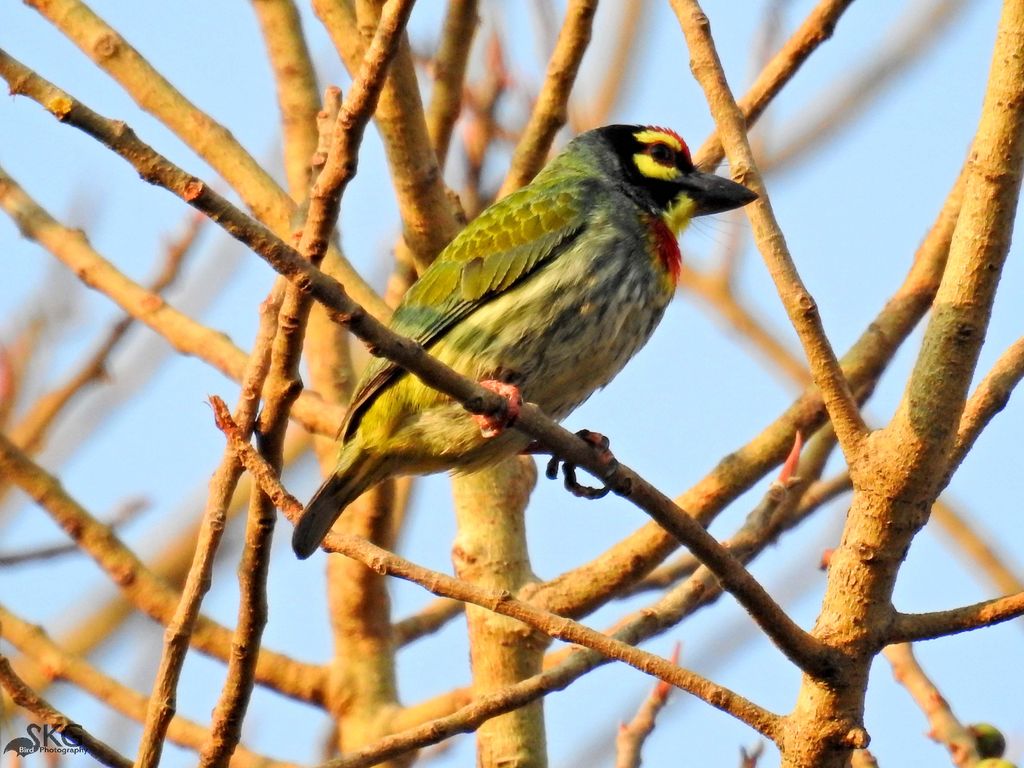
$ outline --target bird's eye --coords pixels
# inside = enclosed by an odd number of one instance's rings
[[[662,165],[674,165],[674,152],[667,144],[661,143],[654,143],[648,149],[648,154],[657,162]]]

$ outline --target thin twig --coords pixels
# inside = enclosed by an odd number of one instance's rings
[[[972,566],[971,570],[983,572],[1000,593],[1007,594],[1024,591],[1024,579],[1007,563],[1005,558],[998,551],[998,544],[992,541],[978,530],[976,525],[965,512],[959,510],[950,502],[940,497],[932,507],[930,523],[938,525],[952,541],[957,551],[965,554]]]
[[[66,492],[57,478],[41,468],[0,434],[0,471],[45,509],[57,523],[103,570],[111,580],[138,609],[165,626],[171,621],[181,595],[152,573],[130,548],[126,547],[108,527],[99,522]],[[324,681],[320,668],[264,648],[260,652],[257,676],[260,681],[273,688],[300,700],[316,703],[322,702]],[[192,646],[216,658],[226,660],[230,655],[231,631],[201,615],[191,636]]]
[[[292,217],[296,210],[295,204],[266,171],[239,143],[227,129],[194,105],[113,28],[80,0],[32,0],[31,5],[49,20],[102,69],[110,75],[141,108],[155,117],[198,154],[227,181],[258,219],[284,239],[290,234]],[[388,317],[390,311],[373,289],[340,253],[335,252],[347,289],[370,311],[379,317]]]
[[[639,58],[636,54],[636,43],[651,11],[652,0],[635,0],[612,8],[619,14],[614,27],[614,40],[601,49],[609,52],[599,84],[588,99],[586,106],[570,104],[570,122],[574,132],[579,133],[605,124],[616,108],[627,83],[631,82],[635,66]]]
[[[179,352],[201,359],[235,382],[241,380],[248,355],[222,333],[203,325],[176,309],[161,297],[127,278],[124,274],[92,248],[81,233],[60,224],[26,194],[14,180],[0,168],[0,206],[10,215],[24,235],[37,241],[92,287],[104,294],[124,310],[157,333]],[[342,408],[324,402],[316,393],[304,392],[291,411],[294,417],[310,431],[334,436],[343,416]],[[35,96],[53,105],[61,105],[61,93],[14,62],[0,50],[0,73],[23,85],[36,87]],[[116,130],[116,126],[108,120],[103,126],[105,130]]]
[[[523,622],[551,637],[590,648],[609,658],[615,658],[687,691],[732,714],[766,735],[772,734],[777,717],[740,696],[696,674],[680,668],[653,654],[648,653],[572,621],[536,608],[502,591],[486,589],[417,565],[359,537],[331,532],[325,542],[330,549],[360,561],[373,570],[417,583],[433,593],[471,603]],[[274,471],[241,436],[224,403],[215,397],[211,399],[217,423],[248,470],[287,518],[296,522],[303,506],[283,488]]]
[[[620,724],[616,738],[616,768],[639,768],[641,762],[640,753],[643,745],[654,729],[657,716],[667,703],[672,688],[660,680],[641,704],[632,720],[628,723]],[[678,663],[681,644],[677,642],[669,659],[673,663]]]
[[[946,482],[973,446],[978,437],[994,416],[1006,407],[1013,392],[1024,376],[1024,336],[1008,347],[977,386],[964,406],[949,463]]]
[[[786,138],[783,146],[765,154],[760,164],[763,173],[775,173],[801,158],[805,158],[840,132],[857,124],[857,119],[875,99],[881,96],[908,67],[926,55],[931,47],[970,4],[964,0],[938,0],[929,7],[922,8],[922,4],[912,5],[907,17],[898,26],[900,30],[876,50],[867,52],[859,59],[866,64],[845,82],[829,84],[825,93],[815,95],[807,102],[812,105],[813,115],[799,118],[802,125],[786,126],[778,131],[778,136]]]
[[[46,723],[52,726],[60,733],[71,739],[102,764],[116,768],[131,768],[132,762],[104,742],[94,737],[81,726],[74,722],[29,688],[12,669],[8,660],[4,655],[0,654],[0,683],[16,704],[30,711]]]
[[[462,109],[464,87],[468,59],[475,33],[479,25],[479,0],[449,0],[437,51],[432,62],[433,85],[426,113],[427,126],[433,148],[439,165],[443,168],[447,158],[453,129]]]
[[[129,314],[118,321],[106,331],[104,337],[86,359],[63,384],[39,397],[29,410],[8,432],[10,439],[30,454],[36,452],[50,427],[69,402],[90,384],[102,380],[107,374],[106,367],[111,355],[135,323],[136,318]],[[191,212],[183,232],[168,243],[165,250],[163,262],[157,274],[149,284],[147,290],[154,295],[159,295],[175,282],[179,275],[186,256],[191,252],[206,218]],[[28,205],[23,211],[29,215]],[[0,175],[0,188],[4,178]]]
[[[403,646],[439,630],[449,622],[463,614],[464,610],[462,603],[446,598],[437,598],[429,603],[421,610],[395,623],[393,627],[393,638],[396,646]]]
[[[23,620],[0,605],[0,623],[3,638],[46,671],[46,682],[56,679],[67,681],[113,710],[140,723],[145,721],[149,697],[106,675],[83,658],[56,643],[42,629]],[[168,740],[183,747],[198,751],[210,733],[202,725],[176,714],[167,731]],[[233,756],[233,762],[238,762],[238,768],[267,768],[284,765],[240,746]]]
[[[766,65],[739,103],[747,125],[752,126],[775,97],[819,46],[831,37],[840,18],[854,0],[821,0],[777,53]],[[722,160],[724,153],[717,129],[701,146],[694,155],[695,165],[706,170],[716,167]]]
[[[0,567],[9,567],[29,563],[34,563],[59,557],[68,554],[81,552],[80,548],[73,542],[68,542],[18,552],[0,553]],[[121,504],[106,524],[113,530],[135,518],[138,514],[150,507],[150,502],[145,499],[134,499]]]
[[[1024,615],[1024,591],[1001,597],[979,602],[974,604],[948,610],[917,614],[909,613],[899,613],[894,617],[888,636],[889,642],[911,642],[937,638],[998,624]]]
[[[565,125],[568,117],[568,102],[583,55],[586,51],[591,37],[593,20],[597,5],[596,0],[570,0],[563,25],[547,68],[545,78],[532,113],[514,152],[509,170],[496,197],[501,198],[528,183],[544,165],[557,132]]]
[[[765,186],[757,169],[746,133],[746,122],[742,111],[733,99],[712,39],[707,19],[696,0],[671,0],[690,51],[692,71],[703,89],[733,171],[749,188],[758,193],[759,199],[747,207],[746,212],[751,222],[755,241],[765,260],[784,306],[804,348],[814,380],[821,392],[839,441],[848,461],[852,462],[868,432],[856,401],[828,340],[815,302],[799,276],[771,207]]]
[[[152,691],[136,761],[139,768],[158,766],[166,733],[177,707],[177,686],[203,599],[211,585],[215,559],[225,526],[227,510],[241,474],[241,466],[232,453],[226,451],[213,475],[191,565],[182,588],[181,598],[164,633],[164,643]],[[270,348],[276,332],[282,292],[276,291],[260,306],[260,322],[252,352],[242,379],[242,391],[236,413],[236,421],[247,436],[251,434],[255,425],[260,395],[270,362]]]
[[[911,643],[901,643],[887,646],[882,653],[890,663],[894,679],[906,688],[926,717],[931,727],[929,737],[945,745],[953,760],[954,765],[963,767],[975,765],[979,760],[974,737],[955,717],[948,703],[915,659]]]

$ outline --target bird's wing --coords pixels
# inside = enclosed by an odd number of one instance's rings
[[[543,264],[559,253],[582,231],[584,225],[583,202],[578,193],[535,186],[514,193],[483,212],[454,239],[411,287],[394,313],[390,325],[392,330],[428,347],[447,333],[452,326],[491,299],[533,274]],[[383,357],[375,357],[370,360],[357,385],[339,434],[344,440],[354,431],[362,415],[377,396],[402,373],[401,367]]]

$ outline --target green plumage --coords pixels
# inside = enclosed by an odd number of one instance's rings
[[[392,330],[428,347],[451,327],[497,293],[507,290],[533,272],[537,266],[553,256],[584,227],[584,221],[578,202],[559,180],[544,185],[539,178],[535,185],[519,190],[483,212],[447,247],[409,290],[390,321]],[[373,358],[367,366],[355,390],[341,433],[343,439],[348,438],[358,425],[367,407],[380,392],[399,375],[404,375],[400,367],[385,358]]]
[[[736,207],[754,198],[743,186],[694,170],[682,141],[670,132],[633,126],[610,126],[580,135],[528,185],[482,212],[438,257],[409,290],[392,318],[391,329],[416,341],[456,371],[472,378],[498,380],[517,386],[523,397],[559,420],[607,383],[649,338],[674,290],[670,264],[660,246],[669,229],[664,220],[684,226],[688,216]],[[293,547],[300,557],[311,555],[343,508],[369,487],[394,474],[475,468],[524,448],[528,438],[510,428],[489,439],[464,409],[384,358],[373,358],[362,373],[340,432],[339,465],[310,501],[293,535]],[[664,169],[634,159],[654,147],[660,135],[671,151]]]

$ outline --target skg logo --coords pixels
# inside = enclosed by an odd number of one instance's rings
[[[59,728],[44,724],[29,724],[26,728],[26,736],[14,738],[5,745],[4,753],[13,752],[22,757],[37,753],[66,754],[75,754],[84,753],[85,749],[81,745],[80,735],[81,727],[76,724],[70,724]]]

